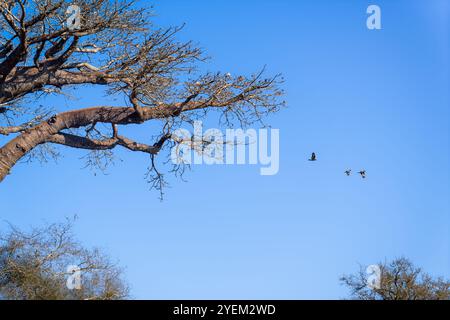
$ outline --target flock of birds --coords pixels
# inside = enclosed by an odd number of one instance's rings
[[[366,170],[362,170],[357,173],[364,179],[366,178]],[[312,152],[310,159],[307,160],[311,161],[316,161],[317,159],[315,152]],[[352,169],[349,169],[343,172],[348,176],[350,176],[352,172]]]

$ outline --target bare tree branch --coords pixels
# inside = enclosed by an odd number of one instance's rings
[[[175,39],[184,26],[165,29],[158,29],[151,24],[152,11],[135,5],[134,0],[80,0],[76,2],[81,12],[79,28],[73,29],[68,28],[66,12],[68,5],[65,1],[55,0],[4,1],[0,2],[0,86],[0,116],[7,120],[5,124],[0,121],[0,134],[5,136],[15,134],[0,150],[0,182],[6,177],[14,165],[26,155],[31,155],[34,149],[48,143],[100,152],[113,150],[118,145],[133,151],[151,154],[151,169],[158,177],[162,177],[155,165],[155,157],[170,138],[171,133],[184,124],[205,115],[210,111],[220,111],[221,124],[245,126],[261,122],[266,116],[279,110],[285,103],[280,99],[284,92],[278,88],[284,80],[279,76],[264,78],[264,70],[250,76],[215,73],[199,74],[197,65],[206,61],[204,53],[190,42],[180,42]],[[66,94],[69,87],[80,88],[86,84],[105,87],[109,94],[126,99],[128,106],[101,106],[84,109],[73,108],[69,111],[59,111],[47,120],[32,117],[24,111],[19,118],[13,110],[32,110],[43,94]],[[152,136],[161,139],[157,142],[141,143],[118,134],[119,126],[142,123],[157,120],[168,124],[159,132],[153,132]],[[97,125],[105,124],[113,130],[112,136],[97,129]],[[81,128],[88,128],[85,136],[71,132]],[[35,119],[27,121],[23,117]]]

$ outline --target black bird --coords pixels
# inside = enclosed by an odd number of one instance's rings
[[[364,180],[366,177],[366,171],[364,170],[360,170],[362,171],[358,172]]]
[[[307,160],[312,161],[316,161],[316,154],[314,152],[311,154],[311,158]]]
[[[347,170],[346,169],[345,174],[348,176],[350,176],[352,171],[351,169]]]

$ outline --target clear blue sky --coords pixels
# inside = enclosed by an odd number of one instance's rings
[[[124,267],[135,298],[158,299],[268,298],[272,299],[341,298],[348,293],[337,281],[341,274],[356,271],[360,263],[365,265],[404,255],[432,274],[450,277],[449,128],[450,119],[449,38],[449,0],[266,1],[256,0],[200,1],[168,0],[155,3],[155,22],[163,26],[187,24],[179,39],[194,39],[213,58],[206,69],[247,75],[267,64],[269,72],[285,74],[288,108],[269,119],[272,126],[280,129],[281,148],[280,171],[277,176],[260,176],[257,166],[197,166],[186,176],[188,182],[173,180],[164,202],[159,202],[157,192],[150,192],[143,176],[149,160],[146,155],[118,150],[120,160],[102,176],[83,169],[82,151],[62,149],[58,163],[18,165],[0,187],[0,218],[23,228],[48,222],[55,222],[77,213],[76,235],[85,245],[101,247]],[[50,99],[46,102],[61,109],[106,104],[102,90],[91,87],[74,93],[80,100]],[[382,9],[382,31],[369,31],[366,27],[366,7],[377,3]],[[345,176],[343,170],[350,168],[367,170],[367,180]],[[131,128],[134,135],[145,139],[152,132]],[[315,163],[305,161],[313,150],[320,160]]]

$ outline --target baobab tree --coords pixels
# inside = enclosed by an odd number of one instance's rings
[[[119,146],[130,150],[149,154],[149,179],[156,188],[161,189],[164,183],[162,176],[155,165],[155,157],[164,148],[168,148],[180,142],[173,138],[173,131],[216,110],[219,124],[246,126],[261,121],[270,113],[276,112],[284,103],[281,99],[283,92],[279,89],[282,78],[278,75],[267,78],[262,71],[249,76],[218,72],[200,73],[198,67],[206,61],[205,53],[190,42],[180,42],[175,38],[183,27],[157,28],[151,22],[151,9],[137,6],[134,0],[79,0],[70,2],[59,0],[0,0],[0,135],[4,135],[5,143],[0,149],[0,181],[4,180],[16,163],[22,158],[56,145],[73,148],[85,149],[96,154],[108,152]],[[51,109],[39,103],[44,96],[66,94],[69,88],[75,88],[80,96],[85,85],[103,86],[109,95],[126,97],[123,106],[100,105],[82,109],[74,107],[68,111],[61,108]],[[139,142],[120,134],[124,125],[143,125],[151,121],[158,124],[158,131],[149,135],[149,142]],[[181,170],[177,164],[169,170]]]

